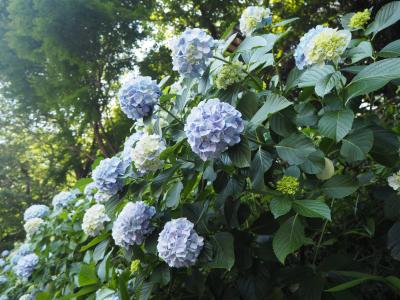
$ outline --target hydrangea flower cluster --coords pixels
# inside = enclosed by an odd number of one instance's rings
[[[83,218],[82,228],[85,233],[90,236],[97,236],[104,228],[104,222],[110,221],[110,219],[107,215],[105,211],[105,206],[101,204],[95,204],[87,210],[86,211]]]
[[[136,144],[131,153],[131,157],[138,171],[142,174],[155,171],[159,169],[163,166],[163,161],[159,157],[162,151],[166,148],[164,142],[160,136],[155,134],[150,135],[144,134],[141,138]]]
[[[246,74],[243,70],[244,66],[243,65],[240,61],[236,61],[231,64],[226,64],[219,69],[217,75],[215,79],[215,83],[218,89],[226,89],[230,86],[234,85],[233,84],[241,82],[246,76]]]
[[[358,12],[353,15],[350,20],[348,26],[349,27],[353,29],[360,29],[362,28],[367,24],[371,17],[371,13],[369,9],[365,9],[364,11]]]
[[[241,117],[241,113],[232,106],[215,98],[200,103],[197,107],[193,108],[187,119],[184,129],[190,145],[193,151],[204,161],[210,158],[216,158],[230,146],[234,145],[240,142],[240,135],[244,128],[244,124]]]
[[[1,252],[1,256],[4,257],[5,257],[9,256],[10,252],[9,250],[4,250]]]
[[[390,176],[389,176],[387,180],[390,187],[396,191],[400,191],[400,171],[396,173],[395,173]]]
[[[96,183],[94,182],[90,182],[92,183],[87,184],[84,189],[84,193],[85,197],[89,200],[91,200],[93,199],[95,194],[97,190]]]
[[[24,229],[26,233],[28,238],[30,238],[39,231],[44,222],[43,219],[39,218],[33,218],[26,221],[26,223],[24,225]]]
[[[13,251],[10,261],[13,265],[16,265],[21,257],[29,254],[33,252],[31,244],[25,243],[26,244],[22,244],[14,253]]]
[[[132,150],[137,142],[138,142],[143,135],[143,132],[135,132],[126,139],[123,150],[121,154],[121,159],[122,159],[125,170],[130,166],[132,162],[132,158],[131,156]],[[134,173],[133,172],[130,174],[128,174],[129,176],[134,177]]]
[[[92,173],[92,177],[98,190],[105,193],[113,195],[117,193],[122,187],[122,180],[121,176],[124,175],[124,165],[121,159],[117,157],[113,157],[111,158],[107,158],[102,160]]]
[[[299,182],[297,178],[292,176],[283,176],[277,183],[276,189],[279,191],[284,194],[291,195],[295,195],[299,188]]]
[[[53,197],[52,204],[54,208],[54,209],[58,210],[61,209],[69,204],[75,199],[76,199],[77,195],[74,191],[62,191]]]
[[[2,258],[0,258],[0,267],[3,267],[6,263],[6,261]]]
[[[214,39],[203,30],[198,28],[191,29],[187,28],[182,35],[177,38],[171,40],[169,45],[172,51],[173,61],[173,69],[179,72],[183,77],[194,78],[200,77],[203,73],[207,66],[210,58],[212,57],[212,50],[215,44]]]
[[[297,47],[294,54],[297,68],[301,70],[306,66],[313,65],[313,64],[324,65],[325,61],[331,61],[335,63],[339,62],[341,56],[344,52],[349,44],[351,39],[351,35],[350,31],[333,29],[319,25],[318,26],[308,31],[300,40],[300,42]]]
[[[129,81],[122,86],[119,92],[119,100],[122,111],[128,116],[128,118],[136,120],[145,117],[149,116],[152,112],[161,95],[161,91],[159,87],[156,82],[149,77],[140,76],[130,81]]]
[[[97,192],[94,196],[94,198],[96,202],[96,203],[103,204],[105,203],[113,197],[113,195],[107,193],[101,192]]]
[[[34,270],[39,262],[39,258],[36,254],[32,253],[31,253],[20,258],[18,262],[14,268],[15,274],[19,277],[24,279],[28,279],[32,274]]]
[[[43,218],[48,215],[49,211],[49,207],[45,206],[47,205],[36,204],[31,206],[25,210],[24,215],[24,221],[28,221],[29,219],[36,218]]]
[[[166,223],[158,238],[157,250],[160,258],[164,260],[170,267],[177,267],[175,268],[188,267],[194,265],[204,245],[203,237],[199,236],[194,229],[194,224],[185,218],[178,218],[170,221]]]
[[[154,207],[148,205],[141,201],[139,201],[134,203],[130,202],[127,203],[118,216],[113,225],[112,231],[112,235],[116,245],[127,248],[131,245],[137,244],[138,245],[143,243],[146,236],[151,233],[153,229],[150,222],[156,211]]]
[[[265,8],[258,6],[249,6],[244,10],[242,14],[239,23],[240,31],[246,36],[251,35],[256,29],[259,24],[267,25],[271,23],[272,19],[271,12],[269,8]]]
[[[2,275],[0,275],[0,285],[7,284],[8,282],[8,278],[6,276]]]

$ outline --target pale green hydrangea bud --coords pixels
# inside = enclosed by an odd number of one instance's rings
[[[333,163],[330,159],[326,158],[325,159],[325,166],[323,170],[317,174],[316,175],[317,178],[321,180],[327,180],[331,178],[334,174],[335,170]]]
[[[292,176],[284,176],[277,182],[277,186],[276,188],[277,190],[284,194],[291,195],[295,195],[299,188],[299,182],[297,178]]]
[[[236,61],[231,64],[226,64],[219,70],[217,75],[215,79],[215,83],[218,89],[226,89],[233,84],[241,82],[246,76],[246,74],[243,70],[243,65],[240,61]]]
[[[365,11],[358,12],[353,15],[349,22],[348,27],[352,28],[353,29],[360,29],[364,27],[367,24],[371,17],[371,12],[367,9],[363,10]]]
[[[136,273],[139,270],[140,266],[140,260],[133,260],[131,264],[130,270],[132,274]]]
[[[44,222],[41,218],[33,218],[31,219],[30,219],[24,224],[24,228],[28,238],[30,238],[39,231],[41,227]]]

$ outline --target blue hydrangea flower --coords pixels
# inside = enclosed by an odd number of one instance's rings
[[[187,119],[184,129],[190,145],[193,151],[204,161],[210,158],[216,158],[230,146],[234,145],[240,142],[240,135],[244,128],[244,124],[241,117],[241,113],[228,103],[222,102],[218,99],[209,99],[211,100],[201,102],[197,107],[193,108]]]
[[[101,192],[114,195],[122,188],[123,182],[122,178],[120,177],[124,175],[124,166],[123,162],[120,158],[116,157],[108,158],[101,161],[100,163],[93,172],[92,177],[96,185],[97,189]]]
[[[67,206],[77,197],[77,193],[74,191],[62,191],[53,197],[52,204],[55,210],[58,210],[63,208]]]
[[[0,275],[0,286],[8,283],[8,277],[4,276],[5,275]]]
[[[12,253],[10,261],[13,265],[16,265],[21,257],[31,253],[33,252],[33,248],[31,244],[27,243],[23,244]]]
[[[0,258],[0,267],[3,267],[6,263],[6,261],[4,259]]]
[[[38,218],[43,218],[48,215],[48,214],[50,210],[46,205],[36,204],[37,205],[32,205],[24,211],[24,221],[28,221],[29,219]]]
[[[94,198],[96,202],[96,203],[103,204],[105,203],[113,197],[115,195],[112,195],[107,193],[101,192],[97,192],[94,196]]]
[[[32,253],[21,257],[18,262],[14,268],[15,273],[18,277],[27,279],[31,276],[34,270],[39,262],[39,258],[36,254]]]
[[[1,252],[1,256],[3,257],[7,257],[10,253],[10,251],[8,250],[4,250]]]
[[[130,81],[129,81],[122,86],[119,92],[119,100],[122,111],[128,116],[128,118],[136,120],[145,117],[149,116],[152,112],[161,95],[161,91],[155,80],[152,80],[151,77],[145,76],[147,77],[140,76]]]
[[[138,245],[143,243],[146,236],[151,233],[153,229],[150,223],[151,219],[155,214],[156,212],[154,207],[148,205],[141,201],[139,201],[134,203],[130,202],[127,203],[113,224],[112,233],[116,246],[117,245],[127,248],[131,245],[138,244]]]
[[[209,60],[212,56],[212,50],[215,44],[214,39],[204,31],[198,28],[191,29],[187,28],[181,36],[170,41],[170,47],[172,51],[173,61],[173,69],[179,72],[183,77],[194,78],[199,77],[202,75],[208,64]]]
[[[123,165],[126,171],[131,165],[132,161],[131,153],[135,145],[140,139],[143,135],[143,132],[135,132],[126,139],[123,150],[121,154],[121,158],[123,162]],[[127,175],[131,177],[134,177],[135,175],[133,171],[130,171]]]
[[[11,266],[10,265],[6,265],[3,267],[3,271],[6,272],[8,272],[11,268]]]
[[[84,194],[86,198],[86,199],[91,200],[93,199],[95,194],[97,190],[97,188],[95,182],[91,182],[85,186],[84,190]]]
[[[158,238],[157,250],[160,258],[164,260],[170,267],[177,267],[175,268],[188,267],[194,265],[204,245],[203,237],[199,236],[194,229],[194,224],[185,218],[178,218],[170,221],[166,223]]]

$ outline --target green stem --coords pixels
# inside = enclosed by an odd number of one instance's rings
[[[166,112],[177,121],[181,124],[184,125],[184,123],[173,114],[161,104],[159,103],[158,102],[158,106],[163,110]]]

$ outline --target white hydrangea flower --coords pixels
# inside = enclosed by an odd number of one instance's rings
[[[24,229],[26,233],[28,238],[30,238],[36,233],[40,230],[41,227],[44,222],[41,218],[33,218],[26,221],[26,223],[24,225]]]
[[[399,191],[400,189],[400,171],[396,173],[395,173],[387,178],[388,183],[390,187],[397,191]]]
[[[248,6],[243,12],[240,19],[240,30],[245,36],[249,36],[250,35],[254,32],[257,27],[258,23],[264,22],[267,24],[271,23],[272,19],[271,14],[271,12],[269,8],[265,8],[258,6]]]
[[[144,134],[140,140],[136,144],[131,153],[133,162],[140,173],[154,172],[163,166],[163,161],[159,157],[160,153],[165,149],[165,144],[159,135],[153,134],[152,135]]]
[[[105,212],[105,206],[101,204],[95,204],[86,211],[83,218],[82,228],[85,233],[90,236],[97,236],[104,228],[104,222],[111,221]]]

